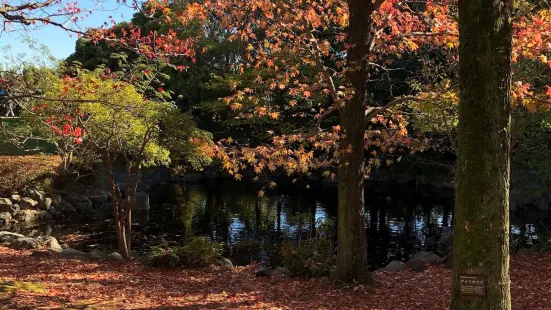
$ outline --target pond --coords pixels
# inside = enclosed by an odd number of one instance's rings
[[[268,190],[261,200],[257,195],[259,184],[223,180],[192,183],[178,183],[154,187],[150,193],[151,210],[145,213],[133,212],[133,247],[141,254],[147,253],[152,245],[160,244],[161,238],[176,244],[182,242],[185,235],[191,234],[208,236],[225,244],[225,255],[238,265],[259,261],[266,265],[276,266],[281,262],[280,251],[281,242],[305,237],[318,220],[328,219],[336,223],[337,211],[337,190],[333,187],[320,187],[308,189],[302,185],[280,184],[276,189]],[[369,262],[372,269],[380,267],[393,260],[406,260],[420,250],[430,250],[439,237],[442,228],[453,224],[453,191],[424,187],[417,187],[413,184],[378,184],[366,184],[365,194],[366,208],[366,222]],[[26,229],[25,234],[50,234],[72,248],[89,251],[94,248],[107,249],[116,249],[117,245],[110,212],[106,210],[105,214],[77,218],[65,223],[47,225]],[[538,220],[531,220],[523,215],[512,215],[511,238],[512,251],[550,236],[541,219],[543,215],[538,215]],[[336,240],[336,226],[332,233]]]

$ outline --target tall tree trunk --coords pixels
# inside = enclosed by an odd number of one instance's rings
[[[460,98],[458,139],[459,143],[454,231],[455,231],[451,310],[482,309],[511,309],[510,296],[509,263],[509,196],[510,152],[510,124],[511,114],[510,91],[512,36],[512,23],[511,18],[512,0],[459,0],[460,29]]]
[[[356,281],[364,283],[372,283],[373,279],[368,269],[365,225],[364,184],[364,135],[366,126],[364,105],[367,75],[367,56],[370,19],[373,8],[372,0],[348,0],[350,15],[348,33],[348,44],[352,47],[348,49],[347,61],[350,68],[356,68],[348,72],[347,79],[355,89],[355,93],[352,99],[339,108],[340,124],[344,137],[341,141],[341,155],[338,174],[338,243],[337,264],[335,272],[335,278],[347,282]]]

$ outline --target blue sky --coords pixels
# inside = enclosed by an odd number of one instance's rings
[[[30,54],[29,43],[25,42],[25,38],[29,38],[33,41],[47,46],[50,50],[51,55],[59,59],[63,59],[73,53],[77,36],[59,28],[54,26],[41,26],[40,28],[29,31],[23,31],[20,29],[0,33],[0,48],[11,46],[12,53],[17,54],[21,53]],[[105,22],[109,22],[111,18],[118,22],[128,20],[132,17],[134,10],[126,6],[117,4],[117,0],[107,0],[101,5],[97,5],[97,0],[80,0],[79,7],[83,9],[95,8],[93,12],[83,20],[78,22],[78,26],[82,28],[95,27],[99,27]]]

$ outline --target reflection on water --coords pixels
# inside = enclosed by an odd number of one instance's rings
[[[281,184],[277,189],[268,191],[261,200],[257,195],[258,185],[226,180],[208,183],[183,183],[155,188],[151,194],[151,210],[147,212],[134,212],[133,245],[139,252],[144,253],[163,238],[174,243],[182,242],[189,234],[204,235],[226,244],[226,253],[236,264],[246,264],[256,260],[268,264],[277,265],[281,259],[278,254],[280,241],[305,236],[309,230],[315,229],[315,222],[320,219],[330,219],[336,222],[337,212],[337,191],[333,188],[307,189],[303,187]],[[414,188],[396,184],[383,187],[366,186],[366,225],[370,263],[373,268],[381,266],[392,260],[405,260],[419,250],[432,248],[438,239],[442,227],[450,226],[453,222],[453,192],[428,188]],[[86,217],[67,224],[22,229],[25,233],[50,234],[78,249],[89,250],[95,247],[116,248],[117,244],[110,219],[110,212],[106,209],[106,216]],[[514,217],[512,221],[511,238],[513,250],[549,236],[547,229],[536,222],[528,223],[524,218]],[[336,228],[333,233],[336,239]]]

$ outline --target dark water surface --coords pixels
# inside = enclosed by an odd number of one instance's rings
[[[330,219],[336,223],[337,211],[337,190],[328,186],[308,189],[301,185],[282,184],[275,189],[267,191],[264,197],[259,200],[257,193],[259,185],[228,180],[220,180],[202,183],[182,183],[155,187],[150,194],[151,208],[149,212],[133,212],[133,247],[143,254],[149,252],[150,246],[159,244],[162,237],[175,244],[183,241],[185,234],[203,235],[225,243],[225,253],[235,264],[244,265],[256,260],[268,265],[277,266],[281,260],[279,253],[280,241],[304,237],[315,225],[315,220]],[[370,264],[372,268],[380,267],[392,260],[406,260],[419,250],[430,249],[439,238],[442,227],[451,226],[453,219],[453,191],[430,188],[417,188],[413,185],[400,184],[366,185],[366,224]],[[76,219],[66,223],[40,226],[22,231],[27,234],[50,234],[73,248],[87,251],[95,248],[116,250],[117,244],[110,214],[107,209],[105,213]],[[522,216],[514,215],[512,219],[511,240],[513,253],[517,249],[533,242],[540,242],[548,237],[548,230],[537,220],[528,220]]]

